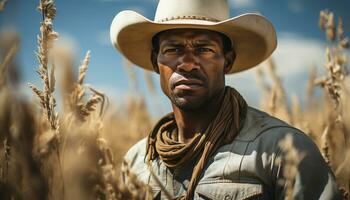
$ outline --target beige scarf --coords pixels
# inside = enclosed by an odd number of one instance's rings
[[[150,133],[148,137],[146,156],[146,161],[150,162],[158,157],[162,160],[167,167],[172,169],[184,167],[188,162],[198,156],[199,156],[198,162],[195,164],[186,195],[182,196],[176,199],[183,200],[192,199],[193,193],[202,172],[209,157],[213,153],[221,146],[232,142],[243,126],[247,111],[247,104],[241,95],[234,89],[230,87],[226,87],[223,102],[217,115],[209,125],[205,132],[196,134],[190,142],[185,144],[178,142],[175,119],[173,113],[171,113],[165,116],[158,122]]]

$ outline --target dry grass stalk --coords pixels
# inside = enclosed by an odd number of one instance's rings
[[[292,122],[295,127],[304,130],[308,135],[310,132],[309,127],[309,123],[304,120],[303,112],[301,107],[299,97],[298,99],[297,95],[292,95],[291,100],[292,100],[290,116]]]
[[[299,164],[303,157],[302,153],[297,151],[294,146],[293,143],[293,138],[290,134],[286,135],[284,139],[279,142],[279,147],[281,148],[282,156],[277,160],[277,164],[281,164],[282,161],[283,165],[283,179],[279,180],[278,183],[284,186],[285,190],[285,198],[286,200],[290,200],[294,199],[293,195],[294,193],[294,189],[295,177],[297,176],[298,172],[298,168]]]
[[[140,193],[144,187],[139,186],[136,188],[128,188],[118,182],[117,172],[117,168],[110,149],[107,144],[106,140],[102,137],[103,123],[101,118],[104,108],[106,98],[104,94],[84,84],[90,58],[90,53],[88,51],[80,68],[76,79],[72,70],[72,63],[69,59],[60,63],[65,63],[65,69],[63,77],[70,77],[61,83],[65,82],[63,86],[63,102],[69,105],[66,106],[65,113],[66,118],[62,120],[60,131],[63,139],[61,150],[63,169],[64,174],[72,175],[64,177],[64,183],[69,183],[70,187],[66,187],[66,193],[65,197],[69,199],[84,199],[93,197],[99,199],[143,199],[144,192]],[[101,104],[99,115],[95,115],[97,104]],[[88,97],[87,88],[91,91],[92,95]]]
[[[2,69],[3,83],[0,87],[0,140],[1,144],[0,149],[0,199],[44,199],[47,195],[47,185],[41,172],[39,164],[32,153],[35,134],[37,130],[36,124],[37,122],[31,105],[19,98],[16,92],[18,83],[12,82],[18,80],[14,79],[9,79],[7,71],[11,66],[14,73],[16,70],[15,65],[13,65],[15,54],[13,50],[18,48],[19,44],[19,39],[12,39],[10,39],[5,47],[3,42],[0,43],[0,49],[10,51],[4,54],[6,55],[13,54],[9,57],[5,56],[5,62],[1,65]],[[17,34],[13,33],[13,35],[9,38],[17,38]],[[1,41],[3,41],[5,35],[1,35]]]
[[[7,69],[7,68],[12,61],[13,61],[14,57],[19,49],[19,43],[17,40],[11,47],[7,54],[5,56],[0,65],[0,87],[2,87],[5,83],[7,76],[6,77]]]
[[[261,69],[257,71],[256,76],[259,85],[261,86],[264,93],[264,97],[262,101],[261,106],[264,110],[274,116],[277,116],[287,122],[292,123],[292,117],[291,117],[287,102],[287,98],[285,94],[285,91],[283,87],[281,79],[278,76],[276,71],[276,67],[274,62],[271,57],[267,62],[268,72],[269,78],[271,79],[272,83],[271,85],[264,81],[264,74]]]
[[[327,63],[325,66],[328,72],[327,76],[322,77],[316,80],[316,84],[326,89],[329,94],[334,102],[335,108],[337,108],[339,104],[340,98],[341,83],[345,76],[346,76],[344,68],[345,67],[338,64],[340,63],[336,63],[335,60],[334,56],[329,48],[327,48],[326,51]]]
[[[342,17],[339,17],[337,29],[337,36],[339,41],[338,46],[340,48],[345,49],[349,48],[349,38],[345,36],[343,21]]]
[[[69,102],[70,105],[62,116],[69,116],[62,120],[61,128],[63,139],[63,145],[62,149],[64,173],[73,175],[65,177],[65,182],[74,187],[67,188],[66,193],[67,198],[80,199],[92,198],[101,199],[144,199],[144,186],[136,183],[136,177],[131,179],[131,184],[137,184],[136,188],[129,188],[124,184],[119,182],[117,166],[112,152],[102,134],[105,122],[102,121],[102,112],[104,109],[105,95],[89,86],[84,85],[84,78],[87,72],[89,59],[89,54],[88,52],[79,70],[79,73],[76,79],[73,75],[66,74],[62,77],[69,77],[70,83],[64,85],[72,85],[70,95],[65,94],[61,95],[67,99],[62,102]],[[90,89],[93,94],[90,98],[86,98],[86,88]],[[99,115],[95,113],[96,109],[91,108],[96,105],[101,104]],[[72,70],[67,70],[65,72],[72,72]],[[128,176],[134,176],[129,173]]]
[[[125,160],[123,160],[122,167],[121,169],[123,181],[125,184],[120,187],[120,190],[122,195],[120,199],[128,199],[149,200],[153,199],[152,189],[148,186],[138,180],[136,176],[132,173],[128,167],[128,162],[127,164]],[[126,193],[125,194],[126,191],[131,191]]]
[[[2,0],[0,3],[0,12],[4,10],[5,6],[5,4],[6,4],[8,0]]]
[[[335,33],[334,16],[331,12],[327,10],[324,10],[320,12],[320,16],[319,23],[320,28],[326,32],[327,39],[330,41],[334,41],[335,39]]]
[[[134,91],[138,91],[139,89],[139,84],[137,79],[136,72],[132,63],[129,61],[125,59],[124,60],[124,65],[123,63],[124,68],[126,71],[129,78],[129,83],[130,89]]]
[[[79,71],[78,84],[81,85],[83,84],[87,71],[90,60],[90,51],[87,51],[87,52],[84,59],[82,64],[79,69]]]
[[[316,103],[314,98],[315,82],[317,75],[317,68],[313,66],[309,74],[308,82],[306,88],[306,107],[312,109],[312,108],[315,104]]]
[[[269,102],[269,98],[273,96],[271,94],[270,96],[270,91],[272,91],[270,85],[266,82],[265,77],[264,71],[260,68],[257,68],[255,72],[255,76],[257,83],[258,86],[260,86],[260,88],[262,91],[262,95],[260,103],[260,107],[262,108],[266,108],[270,107]]]
[[[345,170],[344,166],[348,166],[348,163],[344,164],[348,159],[350,146],[349,142],[350,134],[350,122],[349,124],[350,117],[349,90],[350,80],[347,67],[347,58],[344,49],[348,48],[348,38],[345,36],[342,19],[340,17],[336,27],[333,13],[326,11],[321,11],[320,16],[320,28],[325,31],[328,40],[332,42],[330,47],[326,48],[326,75],[316,79],[316,70],[311,71],[307,88],[307,93],[306,106],[303,110],[292,98],[292,113],[289,109],[280,80],[275,72],[274,67],[270,65],[270,70],[269,74],[273,83],[271,86],[263,81],[263,73],[257,73],[258,84],[263,86],[262,89],[265,95],[271,98],[262,98],[262,109],[277,117],[281,118],[304,131],[314,140],[319,147],[325,159],[335,172],[338,184],[344,193],[344,198],[349,198],[345,196],[350,192],[350,175],[348,170]],[[323,90],[323,98],[314,98],[314,91],[319,85]]]
[[[125,175],[129,177],[128,185],[119,182],[117,161],[113,158],[115,151],[110,148],[102,135],[104,131],[102,117],[106,99],[104,94],[84,84],[84,80],[86,75],[90,56],[88,52],[80,68],[76,79],[71,70],[66,71],[71,73],[64,77],[70,77],[68,81],[70,86],[62,96],[71,103],[71,109],[60,114],[60,121],[55,113],[56,102],[54,97],[56,81],[55,76],[55,63],[49,55],[53,45],[53,40],[57,38],[57,34],[52,30],[52,21],[56,13],[53,1],[45,1],[41,0],[39,9],[43,14],[43,20],[40,30],[41,34],[38,38],[39,48],[37,56],[40,64],[38,74],[43,81],[44,87],[41,91],[37,86],[31,85],[33,92],[39,97],[40,105],[44,112],[37,112],[29,106],[24,107],[17,104],[13,95],[6,95],[10,92],[5,82],[0,89],[0,138],[1,144],[6,144],[0,146],[0,199],[136,199],[152,199],[152,193],[149,187],[138,181],[136,176],[129,171]],[[137,107],[133,112],[133,119],[132,123],[149,125],[150,118],[147,114],[147,109],[143,101],[137,101]],[[123,130],[113,125],[115,121],[109,124],[112,130],[107,131],[109,135],[114,137],[115,130]],[[141,133],[147,133],[144,128],[138,129],[138,134],[134,134],[132,143],[140,138]],[[7,69],[0,72],[7,72],[8,64],[12,60],[7,57],[5,64],[1,64]],[[115,146],[125,145],[125,140],[110,140],[120,142]],[[128,126],[129,122],[123,114],[124,126]],[[99,103],[101,105],[99,115],[96,111]],[[66,61],[67,67],[72,68],[70,61]],[[57,152],[58,157],[51,154],[53,150]],[[118,156],[123,155],[126,150],[122,152],[117,152]],[[87,88],[91,93],[90,98],[86,92]],[[128,137],[130,131],[122,134]],[[0,74],[7,79],[8,74]],[[9,55],[15,54],[10,51]]]
[[[275,111],[280,113],[282,114],[279,114],[284,116],[283,119],[288,122],[291,122],[290,112],[288,109],[287,99],[286,96],[285,91],[283,87],[281,79],[277,75],[275,62],[271,59],[269,59],[268,62],[268,70],[270,77],[272,80],[274,84],[274,88],[276,97],[276,106],[278,110]]]
[[[329,150],[329,126],[326,126],[326,127],[321,137],[321,142],[322,140],[321,147],[321,151],[324,158],[326,162],[330,167],[331,165],[331,159],[330,161],[331,156]]]
[[[32,84],[29,84],[33,91],[37,95],[40,100],[41,107],[45,113],[45,117],[50,125],[50,128],[54,131],[55,135],[50,142],[53,145],[59,159],[60,159],[58,146],[60,142],[59,128],[58,115],[55,110],[56,105],[56,101],[53,93],[55,89],[54,64],[50,69],[49,64],[49,51],[53,41],[57,38],[58,34],[53,31],[53,26],[52,22],[54,18],[56,13],[56,9],[53,1],[49,0],[41,0],[38,8],[42,13],[43,20],[40,27],[40,36],[38,36],[38,51],[37,56],[39,63],[39,67],[37,71],[39,76],[43,82],[44,86],[43,90],[38,89],[37,87]]]
[[[85,120],[87,116],[89,116],[92,112],[96,110],[96,105],[102,101],[104,103],[105,99],[105,95],[90,87],[90,90],[93,94],[90,98],[85,101],[84,97],[86,97],[86,87],[88,87],[84,85],[84,80],[87,72],[88,66],[90,59],[90,53],[88,50],[82,64],[79,68],[79,72],[78,77],[76,81],[74,81],[74,77],[70,84],[66,84],[73,86],[71,91],[67,91],[69,92],[68,94],[64,94],[65,97],[69,96],[69,99],[64,102],[68,102],[68,106],[73,113],[81,120]]]
[[[346,156],[344,161],[339,165],[335,172],[336,176],[337,174],[338,183],[340,178],[341,180],[342,178],[341,182],[346,183],[346,181],[349,187],[350,181],[350,172],[349,168],[350,162],[350,156]],[[350,197],[349,192],[349,188],[345,188],[347,187],[343,185],[340,188],[340,189],[343,194],[344,199],[349,199]],[[350,150],[348,149],[346,153],[346,155],[350,155]]]
[[[1,175],[0,180],[5,183],[7,182],[8,173],[10,157],[10,151],[11,149],[9,145],[8,146],[8,141],[6,137],[3,142],[3,153],[4,157],[3,162],[3,166],[1,168]]]
[[[61,184],[57,184],[55,190],[60,191],[58,193],[63,195],[59,198],[64,198],[65,195],[64,180],[62,169],[60,150],[61,137],[59,127],[59,121],[58,114],[55,110],[56,106],[56,100],[54,96],[55,86],[54,65],[49,66],[49,52],[53,45],[54,41],[58,38],[58,34],[53,30],[53,20],[56,14],[56,10],[55,5],[53,0],[40,0],[39,4],[38,9],[42,14],[42,21],[40,27],[40,36],[38,36],[38,49],[37,58],[39,62],[39,67],[37,72],[42,81],[44,86],[43,90],[40,90],[32,84],[29,84],[33,91],[38,97],[40,101],[41,108],[45,114],[46,121],[42,121],[49,124],[49,130],[44,131],[44,133],[53,133],[53,137],[49,137],[45,146],[52,146],[47,149],[49,154],[52,151],[56,153],[59,169],[58,169]],[[50,188],[50,196],[52,196],[54,192],[53,188]],[[50,174],[52,177],[48,180],[55,180],[54,174]],[[55,182],[49,181],[50,184],[55,184]],[[40,136],[45,138],[45,135]],[[46,127],[45,125],[42,127]]]
[[[346,37],[343,28],[343,22],[341,17],[339,19],[336,37],[332,40],[336,40],[339,44],[331,48],[326,48],[326,54],[327,62],[325,66],[327,71],[327,75],[320,78],[316,80],[317,84],[324,88],[330,96],[334,103],[334,113],[335,117],[328,123],[335,123],[342,127],[345,127],[342,122],[343,114],[343,104],[341,104],[341,96],[344,90],[343,83],[345,79],[348,75],[346,64],[346,60],[347,60],[346,56],[343,51],[344,48],[347,48],[347,45],[341,45]],[[344,143],[348,143],[348,137],[346,132],[343,132],[343,136],[346,142]],[[333,16],[333,13],[329,12],[324,16]],[[321,11],[320,19],[323,16]],[[345,146],[349,146],[348,144]]]
[[[144,79],[145,79],[148,90],[153,94],[157,93],[156,92],[156,89],[153,78],[152,79],[152,75],[151,72],[145,71],[144,74]]]
[[[95,194],[97,194],[102,198],[100,199],[117,200],[129,199],[136,200],[148,200],[152,199],[152,192],[150,187],[139,181],[138,181],[136,176],[131,173],[129,169],[125,165],[122,169],[122,176],[124,176],[124,181],[119,182],[120,178],[117,176],[115,162],[111,150],[104,139],[100,138],[96,141],[98,141],[98,148],[101,154],[101,157],[98,162],[101,176],[102,175],[100,184],[95,185],[94,190]]]
[[[0,93],[1,102],[0,105],[1,108],[9,107],[7,112],[1,112],[0,117],[2,120],[7,118],[8,119],[7,123],[2,126],[0,131],[2,134],[7,133],[5,137],[0,139],[4,145],[4,148],[0,149],[3,154],[4,152],[4,160],[0,157],[0,165],[3,172],[0,182],[0,199],[42,199],[47,197],[47,184],[40,169],[40,165],[33,154],[31,153],[34,145],[34,139],[36,131],[37,131],[35,126],[36,122],[30,105],[16,98],[13,93],[7,89],[3,89]],[[2,124],[5,121],[1,121]]]
[[[255,72],[255,77],[258,85],[262,91],[262,96],[260,102],[260,107],[266,109],[264,110],[271,113],[272,111],[273,113],[275,102],[275,94],[271,91],[274,91],[270,85],[271,84],[268,84],[265,78],[265,72],[261,69],[263,68],[257,68]]]

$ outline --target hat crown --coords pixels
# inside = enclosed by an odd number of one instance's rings
[[[221,21],[225,20],[229,18],[229,9],[227,0],[159,0],[156,12],[154,22],[160,22],[167,21],[177,19],[184,19],[188,18],[196,19],[196,18],[204,20],[215,21]]]

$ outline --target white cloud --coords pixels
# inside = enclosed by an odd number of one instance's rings
[[[272,56],[276,64],[277,73],[281,78],[283,82],[283,85],[289,95],[295,93],[303,97],[305,87],[307,82],[308,75],[312,67],[317,67],[318,71],[323,70],[323,65],[325,61],[325,43],[321,41],[304,37],[301,35],[294,33],[286,33],[279,34],[278,41],[278,45],[276,50]],[[227,76],[226,81],[227,85],[233,86],[242,93],[250,105],[259,106],[259,102],[261,95],[261,91],[255,79],[255,70],[253,69],[234,75]],[[262,63],[260,67],[265,67],[266,63]]]
[[[254,7],[256,4],[256,0],[229,0],[229,2],[231,6],[231,7],[236,8],[245,8]]]
[[[322,66],[325,61],[325,50],[326,44],[321,41],[309,38],[306,38],[300,35],[293,33],[284,32],[279,35],[277,48],[272,57],[275,59],[280,74],[286,76],[290,76],[302,73],[309,71],[311,67],[318,66]]]
[[[59,37],[56,43],[56,47],[65,49],[67,51],[72,54],[73,57],[77,56],[75,54],[75,53],[81,51],[81,47],[78,43],[76,38],[72,35],[71,34],[66,32],[63,30],[58,30],[59,34]]]

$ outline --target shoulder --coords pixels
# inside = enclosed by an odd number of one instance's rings
[[[244,125],[242,129],[237,137],[237,140],[246,141],[253,141],[259,137],[263,136],[265,134],[279,136],[284,133],[286,132],[291,133],[299,133],[305,135],[303,132],[298,129],[277,118],[270,115],[264,112],[259,110],[252,107],[248,107],[246,121],[245,119]]]
[[[315,143],[304,133],[300,130],[279,119],[272,116],[264,112],[251,107],[249,107],[248,110],[246,120],[242,129],[236,139],[239,141],[251,142],[256,144],[262,147],[271,148],[275,149],[275,151],[279,149],[279,144],[285,137],[289,136],[293,142],[293,146],[298,149],[305,151],[305,150],[317,153],[319,151]]]

